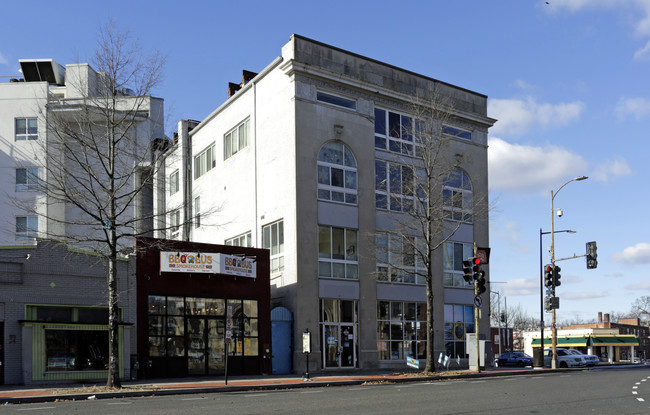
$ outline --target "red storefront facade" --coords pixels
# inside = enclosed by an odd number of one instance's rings
[[[227,375],[271,373],[271,347],[269,251],[263,249],[144,238],[139,238],[136,243],[137,316],[138,373],[140,377],[151,378],[225,375],[227,354]]]

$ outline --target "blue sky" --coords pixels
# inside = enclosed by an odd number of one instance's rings
[[[650,0],[525,0],[346,1],[312,2],[287,0],[283,2],[169,1],[31,1],[28,13],[21,2],[0,1],[4,16],[16,16],[0,25],[0,76],[18,76],[18,58],[52,58],[62,64],[91,60],[98,27],[112,17],[121,29],[129,29],[145,51],[158,50],[167,56],[165,79],[157,93],[165,100],[170,132],[180,118],[202,119],[226,99],[227,82],[239,82],[242,69],[258,72],[276,57],[292,32],[484,94],[489,97],[489,115],[500,120],[490,132],[491,256],[490,277],[509,305],[519,305],[539,318],[539,230],[550,231],[550,192],[576,176],[587,175],[589,180],[569,183],[554,199],[565,215],[555,218],[556,230],[570,229],[578,232],[556,234],[556,258],[584,254],[586,241],[597,241],[599,266],[587,271],[584,258],[563,261],[558,319],[594,319],[599,311],[627,312],[635,298],[650,294],[650,226],[645,222],[648,206],[650,99]],[[544,237],[544,263],[548,262],[547,248],[551,238]]]

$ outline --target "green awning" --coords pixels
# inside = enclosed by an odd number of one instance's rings
[[[597,346],[639,346],[638,338],[634,335],[621,335],[617,336],[615,335],[613,336],[591,336],[590,341],[590,345]]]
[[[557,345],[561,347],[587,347],[588,339],[586,336],[577,336],[573,337],[561,336],[557,336]],[[532,340],[532,347],[539,347],[541,343],[541,339],[537,338]],[[544,338],[544,347],[550,347],[552,343],[552,338]]]

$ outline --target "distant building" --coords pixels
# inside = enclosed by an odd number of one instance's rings
[[[558,329],[557,340],[557,347],[576,349],[588,354],[597,355],[604,362],[614,363],[627,362],[634,362],[648,357],[648,339],[649,331],[648,327],[639,325],[639,319],[622,319],[617,323],[610,322],[609,314],[604,314],[599,311],[597,323],[580,324],[568,326]],[[524,332],[523,335],[526,353],[532,354],[533,349],[541,345],[539,330]],[[552,331],[548,328],[544,333],[544,348],[550,348],[552,343]]]
[[[487,133],[494,120],[487,116],[487,96],[300,36],[293,35],[278,57],[258,74],[244,70],[241,82],[228,85],[228,99],[202,121],[182,121],[155,188],[166,188],[154,198],[157,212],[168,210],[170,206],[185,206],[167,216],[168,233],[155,235],[172,239],[270,249],[272,306],[288,308],[293,316],[293,372],[303,371],[302,334],[310,330],[313,369],[366,368],[403,368],[407,357],[424,359],[426,335],[426,304],[424,280],[415,274],[419,263],[407,248],[400,257],[378,258],[374,244],[403,244],[388,237],[392,226],[389,218],[401,215],[414,197],[401,187],[413,177],[401,162],[415,152],[412,136],[405,132],[418,122],[411,110],[426,91],[437,90],[454,104],[448,125],[442,126],[450,141],[450,157],[461,159],[461,167],[448,182],[434,184],[449,200],[444,208],[451,223],[472,216],[471,223],[463,223],[450,240],[431,257],[435,270],[435,351],[455,358],[466,359],[465,333],[474,331],[474,289],[463,280],[462,260],[471,257],[474,243],[489,247],[487,209],[478,194],[487,194]],[[490,336],[486,312],[479,325],[482,340]],[[412,272],[400,272],[394,267],[398,262],[412,266]],[[489,309],[489,296],[484,296],[483,309]]]

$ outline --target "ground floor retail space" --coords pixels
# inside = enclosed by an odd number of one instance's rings
[[[270,312],[269,257],[268,250],[176,241],[141,239],[139,243],[137,266],[138,376],[146,378],[235,375],[271,373],[271,335]]]

